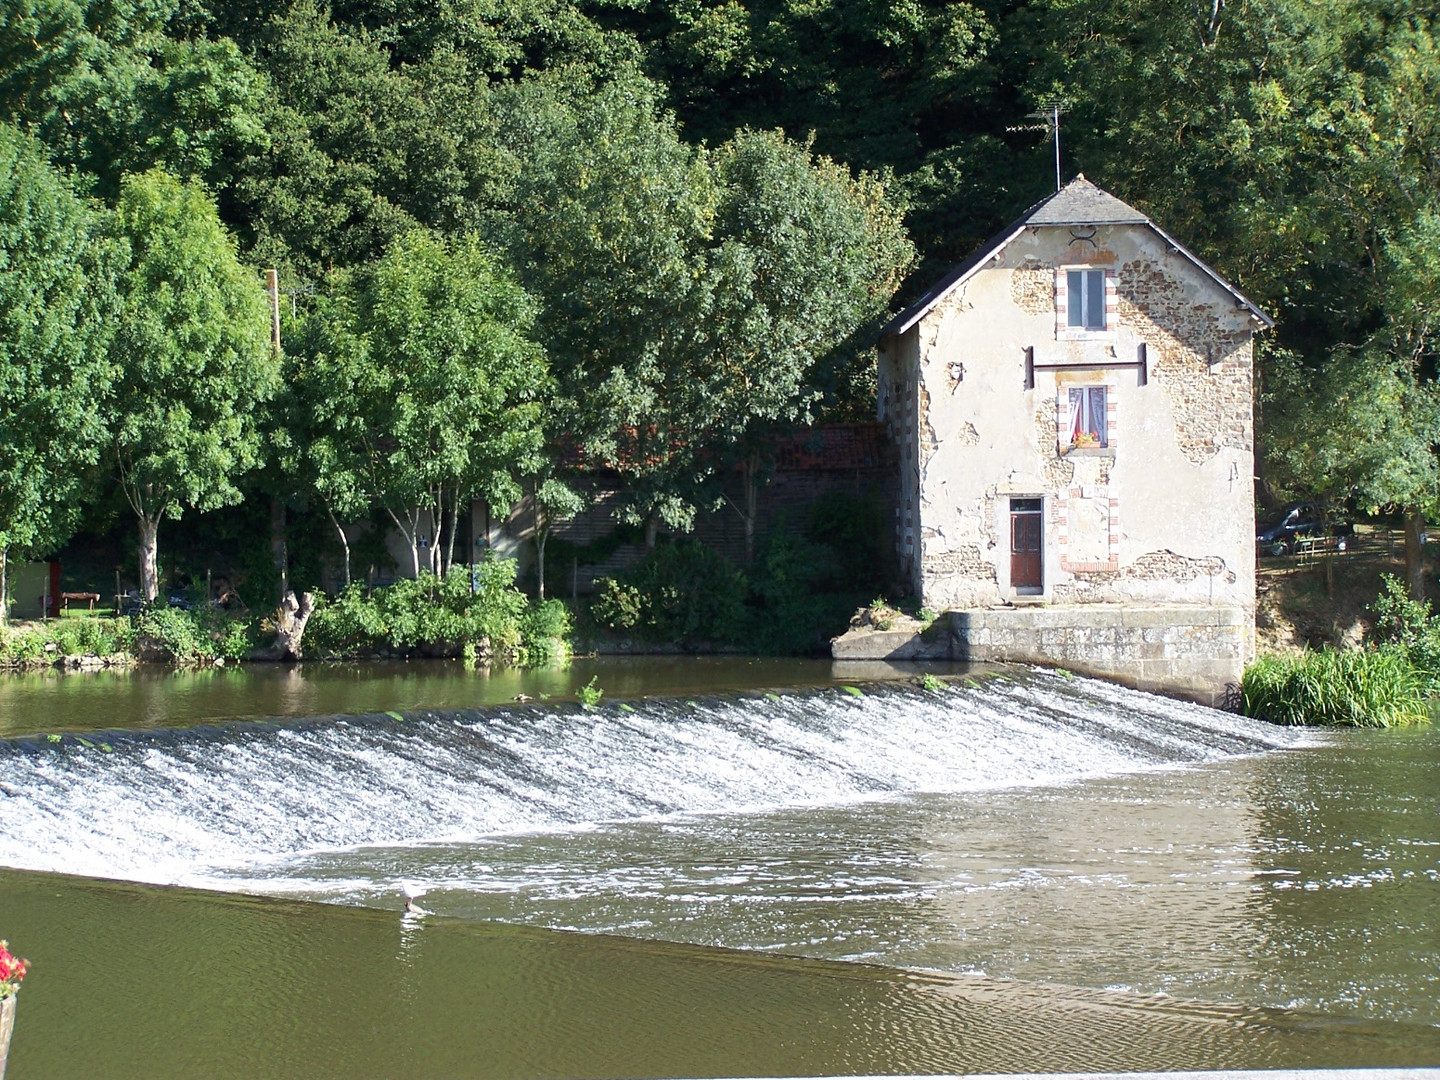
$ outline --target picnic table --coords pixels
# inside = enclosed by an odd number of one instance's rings
[[[88,592],[61,592],[60,597],[62,604],[62,610],[68,611],[68,605],[70,601],[86,601],[88,605],[88,610],[93,611],[96,604],[101,598],[100,593]]]

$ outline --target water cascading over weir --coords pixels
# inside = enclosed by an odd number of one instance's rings
[[[1029,672],[931,692],[907,686],[869,686],[860,696],[839,689],[687,699],[645,700],[587,711],[574,706],[530,706],[222,724],[196,728],[20,738],[0,741],[0,866],[102,877],[226,888],[261,888],[288,863],[332,851],[466,842],[499,835],[582,829],[594,824],[861,802],[924,793],[955,793],[1052,783],[1201,762],[1293,745],[1302,735],[1232,715],[1095,681]]]

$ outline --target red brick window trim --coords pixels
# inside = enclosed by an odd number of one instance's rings
[[[1058,387],[1056,401],[1057,452],[1061,454],[1092,450],[1114,453],[1118,439],[1116,384],[1102,384],[1065,384]]]
[[[1056,340],[1114,340],[1118,322],[1118,281],[1115,272],[1105,268],[1081,265],[1056,267],[1054,283],[1055,292]],[[1091,274],[1103,275],[1104,317],[1102,326],[1071,325],[1072,310],[1078,302],[1089,310],[1091,304],[1084,298],[1089,295]],[[1071,273],[1081,275],[1076,279],[1079,290],[1072,289]],[[1081,314],[1077,311],[1077,322],[1087,314],[1096,314],[1092,309]]]

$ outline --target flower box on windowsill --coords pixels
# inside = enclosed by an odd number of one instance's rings
[[[1063,445],[1059,449],[1059,456],[1064,457],[1088,457],[1115,458],[1115,448],[1108,446],[1075,444]]]

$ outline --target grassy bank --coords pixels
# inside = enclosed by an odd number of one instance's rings
[[[1244,672],[1241,689],[1243,711],[1248,715],[1287,725],[1386,727],[1428,722],[1440,699],[1440,617],[1435,616],[1428,601],[1411,601],[1398,577],[1384,573],[1380,579],[1380,594],[1365,607],[1364,641],[1357,648],[1335,645],[1262,653]]]
[[[1247,715],[1286,725],[1385,727],[1425,722],[1428,718],[1426,680],[1400,649],[1386,647],[1351,650],[1329,647],[1297,653],[1262,655],[1245,669],[1242,684],[1243,710]]]
[[[571,626],[568,612],[557,602],[535,604],[514,587],[515,563],[496,559],[476,566],[473,582],[469,567],[457,568],[443,579],[427,575],[368,592],[355,585],[334,598],[318,597],[304,639],[304,656],[323,659],[450,657],[527,666],[550,662],[567,653]],[[274,636],[274,614],[232,613],[197,598],[190,608],[155,607],[127,617],[80,616],[22,624],[0,631],[0,668],[22,669],[54,666],[89,667],[121,665],[137,661],[191,665],[248,659]]]

